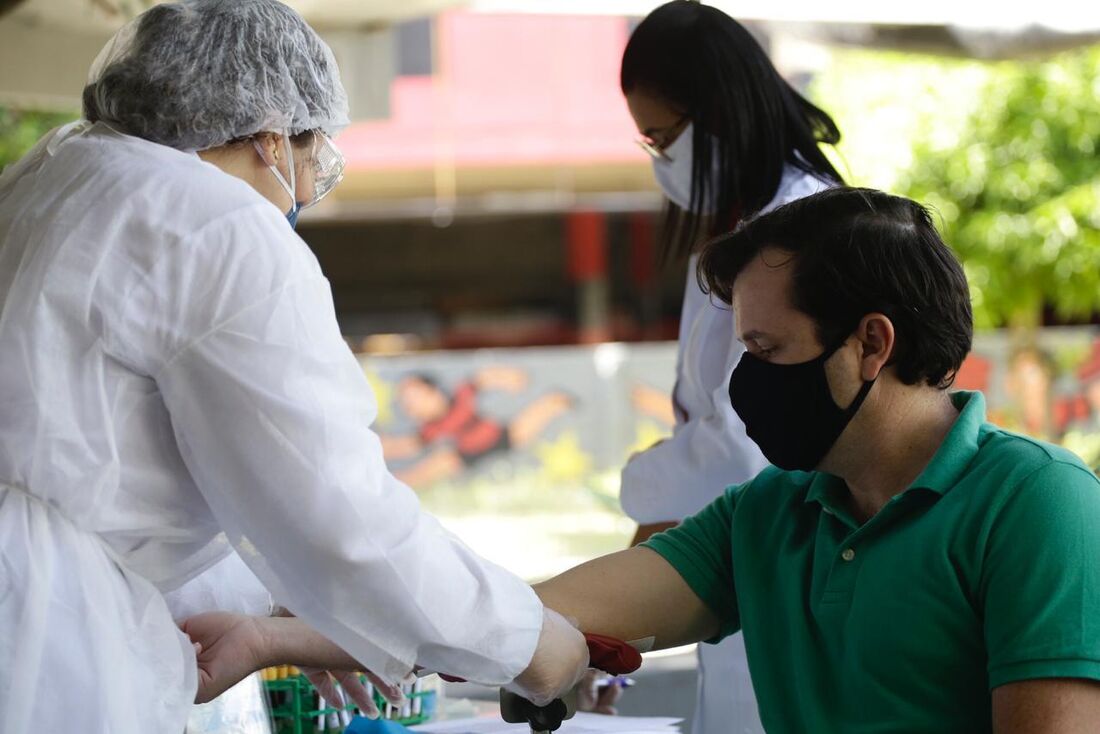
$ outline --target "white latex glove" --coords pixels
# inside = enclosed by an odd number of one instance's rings
[[[345,693],[367,718],[379,719],[380,713],[372,696],[360,680],[358,673],[350,671],[333,671],[311,668],[303,668],[302,672],[309,680],[321,696],[331,706],[341,710],[346,707]],[[389,704],[399,707],[406,701],[400,686],[387,684],[370,671],[363,673]]]
[[[585,674],[589,661],[588,648],[583,634],[567,619],[551,609],[544,607],[542,628],[536,649],[528,668],[504,688],[540,706],[544,706],[573,688]]]

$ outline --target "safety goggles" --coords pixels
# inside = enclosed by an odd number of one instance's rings
[[[302,208],[308,208],[315,205],[334,189],[342,180],[344,175],[346,162],[341,152],[327,135],[316,129],[313,133],[313,148],[311,154],[311,158],[313,169],[313,196],[310,201],[302,204]]]

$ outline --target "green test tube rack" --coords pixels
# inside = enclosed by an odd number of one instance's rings
[[[274,668],[274,674],[265,670],[264,685],[273,722],[273,734],[309,734],[328,733],[343,730],[322,727],[318,723],[328,721],[330,714],[339,714],[342,710],[325,704],[306,676],[295,670],[291,675]],[[405,691],[412,714],[408,716],[400,716],[400,711],[393,711],[376,690],[373,698],[383,716],[403,725],[410,726],[426,722],[434,709],[436,692],[432,690]],[[358,713],[358,709],[351,703],[343,709],[352,714]],[[387,711],[392,713],[386,717]]]

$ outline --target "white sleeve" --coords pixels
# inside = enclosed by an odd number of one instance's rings
[[[235,552],[231,552],[225,557],[175,590],[164,593],[165,600],[174,619],[178,622],[197,614],[213,611],[227,611],[251,615],[266,616],[272,614],[274,603],[270,593]]]
[[[732,408],[728,395],[729,378],[745,348],[732,337],[725,359],[725,376],[713,390],[709,403],[703,411],[696,405],[686,421],[678,419],[672,437],[633,457],[622,471],[621,502],[624,512],[639,524],[678,521],[699,511],[724,492],[727,487],[748,481],[767,466],[767,462],[754,442],[748,437],[743,423]],[[828,188],[831,184],[788,165],[776,195],[759,213],[766,213],[782,205]],[[709,298],[700,292],[693,272],[689,271],[684,310],[709,308]],[[677,366],[677,385],[683,378],[684,354],[680,353]]]
[[[289,268],[264,263],[287,242],[271,241],[251,260],[222,262],[210,278],[233,274],[224,284],[192,282],[218,315],[217,326],[195,337],[167,360],[155,374],[185,463],[231,544],[277,600],[374,671],[392,681],[408,673],[414,663],[492,686],[510,681],[530,663],[541,630],[542,606],[532,589],[519,578],[477,556],[421,509],[415,494],[386,471],[379,439],[370,429],[377,407],[363,372],[338,332],[329,286],[302,242],[296,238]],[[258,287],[268,295],[254,299]]]
[[[722,494],[727,487],[749,480],[768,465],[759,449],[747,435],[743,423],[732,408],[728,395],[728,381],[741,351],[740,343],[733,341],[726,363],[725,379],[714,392],[705,412],[690,415],[687,421],[678,422],[671,437],[636,455],[627,463],[622,473],[621,502],[624,512],[639,524],[647,524],[681,520],[700,511]]]

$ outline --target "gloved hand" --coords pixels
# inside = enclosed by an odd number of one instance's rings
[[[544,706],[573,688],[583,676],[589,661],[588,647],[584,637],[578,629],[564,617],[551,609],[544,607],[542,628],[536,650],[529,665],[506,689],[523,697],[538,706]]]
[[[371,719],[379,719],[380,713],[373,697],[360,680],[358,672],[346,671],[333,671],[311,668],[303,668],[302,672],[309,680],[321,696],[330,706],[343,710],[346,705],[344,694],[358,707],[364,716]],[[365,671],[365,675],[387,702],[398,708],[405,703],[405,698],[399,686],[387,684],[370,671]]]

